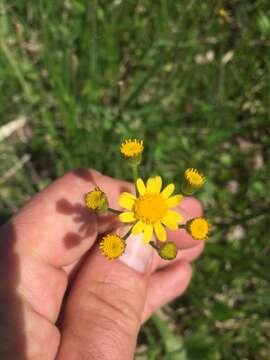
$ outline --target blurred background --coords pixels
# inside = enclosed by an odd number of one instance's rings
[[[213,233],[200,260],[194,266],[194,277],[189,291],[181,298],[174,301],[145,324],[140,333],[136,359],[217,360],[270,360],[270,325],[269,212],[270,92],[270,8],[268,0],[197,1],[193,0],[62,0],[0,0],[0,221],[4,222],[38,191],[69,170],[78,167],[93,167],[111,176],[130,179],[131,175],[118,154],[120,142],[127,137],[143,138],[146,146],[142,168],[143,175],[161,174],[166,181],[173,180],[179,184],[184,168],[191,166],[198,168],[207,176],[207,183],[198,196],[204,203],[207,216],[213,225]]]

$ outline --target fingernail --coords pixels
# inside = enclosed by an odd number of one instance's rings
[[[118,259],[123,263],[133,269],[141,273],[145,273],[150,265],[153,255],[153,248],[148,244],[144,244],[142,238],[142,234],[137,235],[131,235],[126,241],[126,246],[125,253]]]

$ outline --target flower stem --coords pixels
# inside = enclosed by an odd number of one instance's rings
[[[186,224],[178,224],[178,229],[186,229]]]
[[[113,208],[108,207],[108,211],[113,212],[111,213],[117,214],[117,215],[122,213],[123,212],[115,209],[111,209]]]
[[[131,166],[133,178],[134,183],[136,192],[136,196],[138,196],[137,188],[136,185],[136,181],[138,177],[138,165],[136,164],[132,164]]]
[[[136,181],[138,177],[138,167],[136,163],[135,165],[131,165],[132,173],[134,182],[136,182]]]
[[[128,230],[128,231],[122,238],[125,240],[128,238],[131,233],[132,227]]]
[[[156,250],[159,251],[159,247],[152,241],[150,241],[150,245]]]

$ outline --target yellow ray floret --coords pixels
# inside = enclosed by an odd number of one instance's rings
[[[166,233],[164,227],[165,226],[173,230],[178,230],[178,223],[182,220],[182,216],[178,213],[169,209],[173,208],[182,200],[183,196],[179,194],[171,196],[175,188],[173,184],[170,184],[161,191],[162,187],[162,180],[160,176],[156,176],[148,179],[146,185],[142,179],[137,179],[136,184],[138,195],[137,197],[127,192],[122,193],[119,198],[119,203],[121,206],[129,211],[121,213],[119,216],[120,221],[126,223],[135,223],[132,229],[132,234],[138,234],[143,232],[143,239],[146,244],[151,240],[154,231],[157,238],[161,241],[166,241]]]
[[[108,259],[113,260],[117,259],[119,257],[124,253],[126,245],[124,239],[119,236],[115,234],[109,234],[105,236],[104,236],[101,241],[99,246],[102,252]]]
[[[131,158],[139,156],[143,151],[144,148],[142,140],[132,139],[127,139],[129,140],[125,140],[121,145],[120,150],[123,155],[128,158]]]
[[[209,224],[207,220],[203,218],[194,218],[187,223],[187,230],[192,237],[197,240],[206,240],[208,236],[209,232]]]

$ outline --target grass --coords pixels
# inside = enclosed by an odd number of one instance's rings
[[[140,334],[137,355],[137,359],[216,360],[246,359],[263,360],[269,359],[270,322],[269,317],[270,300],[269,279],[269,206],[270,84],[270,16],[268,0],[247,1],[241,0],[222,1],[122,0],[107,1],[103,0],[29,1],[0,0],[0,126],[23,116],[27,119],[26,127],[0,142],[0,165],[2,177],[0,181],[0,218],[2,223],[38,191],[70,169],[80,166],[89,166],[116,177],[129,178],[130,174],[115,154],[122,138],[134,136],[145,140],[146,150],[142,170],[146,176],[153,172],[162,174],[165,179],[178,181],[186,166],[196,166],[206,174],[208,180],[204,190],[199,195],[205,205],[207,215],[215,226],[204,255],[194,266],[194,277],[190,288],[184,297],[176,300],[146,324]],[[225,15],[220,14],[220,9],[226,9]]]

